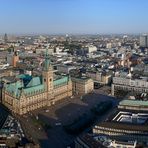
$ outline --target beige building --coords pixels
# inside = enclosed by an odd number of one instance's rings
[[[56,76],[54,77],[52,66],[51,67],[49,56],[46,51],[46,55],[42,73],[42,75],[40,78],[39,76],[35,77],[28,75],[23,74],[17,76],[17,81],[11,83],[5,84],[3,89],[2,96],[2,103],[9,109],[14,113],[19,114],[21,115],[34,110],[45,106],[49,106],[62,99],[66,97],[72,96],[72,84],[71,79],[67,76]]]
[[[15,67],[17,66],[17,62],[19,61],[19,57],[17,52],[15,50],[12,60],[12,66]]]
[[[85,74],[92,79],[93,79],[94,82],[97,82],[101,84],[106,85],[110,83],[112,78],[112,75],[106,73],[98,72],[89,71]]]
[[[72,78],[72,88],[73,94],[80,94],[81,95],[86,94],[92,92],[94,88],[94,84],[92,79],[85,77],[80,77],[76,78]]]

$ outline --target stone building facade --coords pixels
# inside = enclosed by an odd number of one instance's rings
[[[123,77],[113,77],[112,90],[112,95],[114,95],[116,90],[121,90],[140,93],[148,93],[148,81],[143,79],[134,79]]]
[[[89,93],[93,91],[94,87],[94,83],[92,79],[85,77],[79,77],[75,78],[72,78],[72,86],[73,94],[76,94],[81,95]]]
[[[46,52],[45,61],[43,67],[42,74],[43,75],[34,77],[29,75],[22,74],[17,76],[18,81],[7,84],[5,84],[2,93],[2,103],[9,109],[14,113],[21,115],[34,110],[45,106],[49,106],[62,99],[66,97],[72,96],[72,84],[71,80],[69,76],[54,76],[52,65],[51,65],[49,57],[48,52]]]

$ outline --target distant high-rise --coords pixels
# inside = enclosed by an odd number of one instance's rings
[[[140,36],[140,46],[143,47],[148,47],[148,35],[144,34],[145,35]]]
[[[4,42],[7,43],[8,41],[8,37],[6,33],[5,32],[4,38]]]

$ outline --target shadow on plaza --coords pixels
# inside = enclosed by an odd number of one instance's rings
[[[71,103],[64,106],[59,109],[56,110],[55,113],[56,118],[51,118],[50,113],[43,114],[42,113],[38,114],[39,119],[46,123],[47,125],[48,123],[51,127],[47,129],[45,126],[44,129],[45,133],[46,131],[47,139],[41,139],[39,140],[41,147],[45,147],[58,148],[56,147],[61,148],[65,147],[69,145],[73,142],[77,135],[71,135],[66,132],[65,131],[63,127],[65,125],[70,124],[76,120],[80,116],[84,114],[85,113],[86,115],[88,111],[86,111],[87,107],[87,105],[81,105],[73,103]],[[50,110],[48,111],[50,112]]]
[[[45,132],[47,137],[43,139],[40,139],[38,140],[40,144],[41,148],[63,148],[68,147],[66,146],[73,142],[73,138],[75,137],[72,136],[67,134],[63,129],[62,125],[57,125],[56,127],[56,123],[60,123],[58,121],[58,119],[51,118],[42,114],[40,114],[38,115],[41,120],[47,124],[51,125],[50,126],[49,128],[43,127],[44,132]]]
[[[106,98],[104,95],[90,94],[86,96],[85,95],[81,102],[76,102],[63,105],[59,106],[58,109],[56,109],[54,113],[56,115],[52,116],[50,112],[53,112],[54,106],[53,106],[50,108],[48,114],[47,112],[43,112],[38,114],[39,118],[40,119],[44,122],[52,126],[48,129],[44,128],[45,131],[47,135],[47,139],[41,139],[39,140],[42,148],[46,147],[44,148],[49,147],[54,148],[58,147],[59,148],[66,147],[74,141],[74,140],[78,135],[79,134],[73,135],[69,134],[65,131],[63,127],[71,124],[74,122],[76,123],[80,118],[82,119],[82,121],[80,124],[80,122],[75,126],[79,126],[82,123],[82,124],[87,121],[90,120],[96,120],[95,116],[91,118],[93,115],[91,111],[92,108],[98,103],[102,101],[111,100],[113,100],[112,97]],[[82,118],[86,118],[86,120],[83,120]],[[90,125],[90,123],[86,124],[89,125]],[[86,126],[87,128],[90,126]]]
[[[62,108],[59,109],[55,111],[55,113],[56,115],[63,124],[69,124],[74,121],[74,120],[80,116],[85,113],[86,115],[89,111],[88,104],[84,103],[86,104],[79,104],[71,103],[67,105],[62,107]]]
[[[55,111],[55,116],[53,117],[51,117],[50,112],[51,111],[49,108],[49,113],[39,113],[38,115],[39,119],[45,123],[46,124],[50,124],[51,126],[51,130],[54,127],[58,127],[66,124],[70,124],[72,122],[77,118],[80,116],[84,115],[85,114],[90,115],[90,109],[88,108],[88,104],[84,104],[82,105],[74,103],[69,103],[71,104],[68,104],[64,106],[63,106]]]
[[[41,148],[50,148],[50,144],[48,139],[39,139],[39,141]]]

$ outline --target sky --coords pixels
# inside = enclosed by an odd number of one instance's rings
[[[0,0],[0,34],[6,33],[9,34],[106,34],[135,33],[148,33],[148,0]]]

